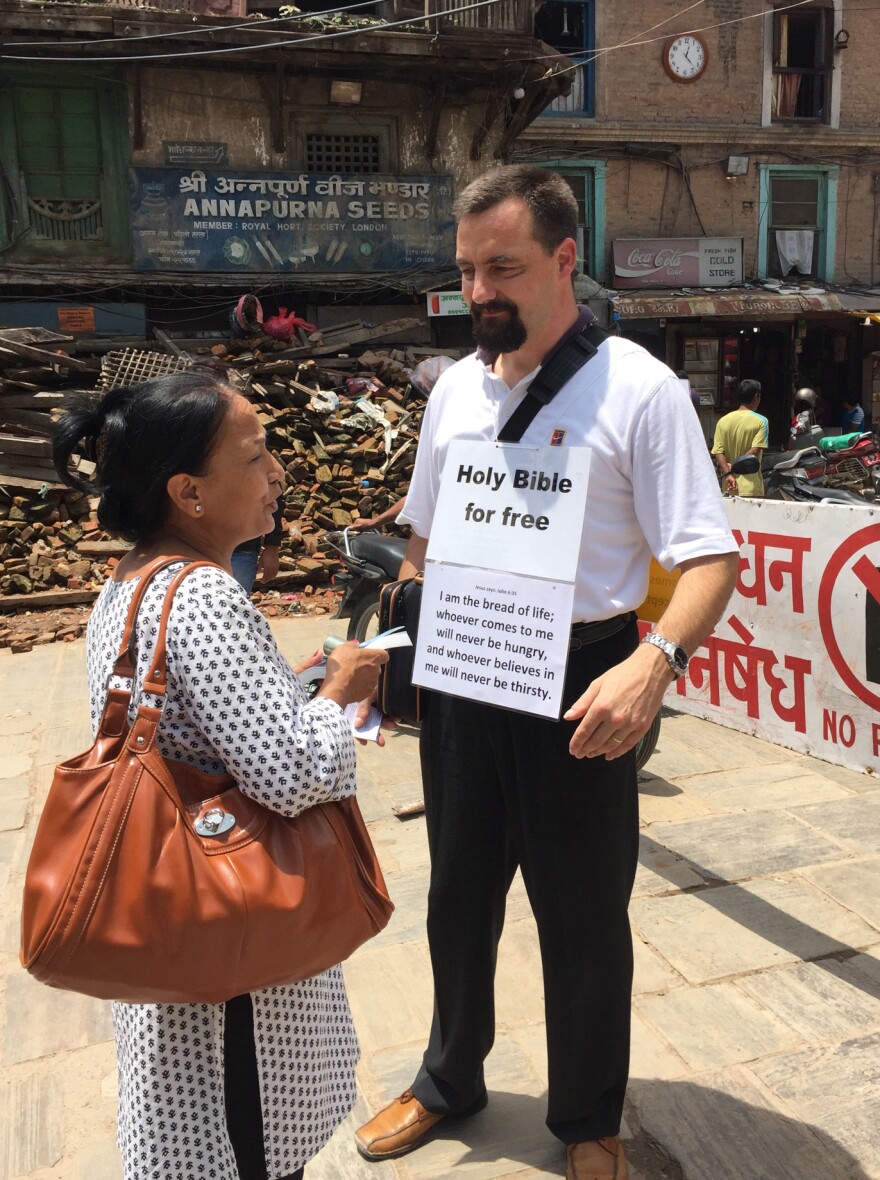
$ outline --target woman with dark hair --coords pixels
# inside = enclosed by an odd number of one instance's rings
[[[154,651],[161,604],[171,579],[185,561],[207,560],[216,564],[191,572],[175,595],[167,636],[167,693],[158,732],[161,754],[212,773],[232,772],[241,790],[286,816],[355,791],[355,750],[344,706],[371,694],[386,653],[344,644],[329,657],[324,685],[311,701],[278,649],[268,625],[229,573],[231,553],[240,542],[269,531],[282,486],[282,469],[266,448],[264,428],[251,404],[214,374],[194,370],[111,391],[98,402],[85,402],[61,419],[53,446],[56,469],[68,484],[100,495],[98,516],[101,527],[134,542],[96,602],[88,627],[87,654],[93,730],[101,715],[131,596],[142,571],[158,556],[181,558],[155,576],[145,595],[136,624],[137,683],[142,683]],[[339,966],[300,984],[271,988],[219,1004],[113,1004],[119,1076],[119,1140],[126,1180],[296,1180],[352,1106],[358,1049]],[[73,453],[85,454],[97,464],[92,484],[69,471]]]

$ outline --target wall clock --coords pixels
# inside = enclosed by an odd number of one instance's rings
[[[708,63],[708,50],[705,42],[696,33],[685,33],[670,39],[663,47],[663,63],[667,73],[674,81],[685,83],[693,82],[702,76]]]

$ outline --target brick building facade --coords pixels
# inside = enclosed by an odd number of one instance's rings
[[[534,0],[378,0],[333,12],[320,0],[285,7],[276,0],[123,0],[45,5],[38,0],[0,0],[0,325],[68,329],[67,303],[88,311],[81,319],[99,333],[139,336],[157,326],[186,336],[227,330],[229,312],[244,292],[262,295],[268,315],[278,306],[294,307],[321,327],[357,318],[394,320],[413,307],[413,295],[448,281],[455,273],[451,207],[455,191],[507,151],[515,137],[569,81],[547,70],[547,48],[535,34]]]
[[[868,412],[880,389],[880,278],[880,245],[877,234],[880,191],[880,103],[875,80],[880,34],[873,10],[839,0],[755,4],[744,0],[708,0],[680,15],[677,0],[647,0],[639,6],[579,1],[563,5],[588,26],[588,52],[570,55],[574,97],[558,99],[518,139],[516,158],[546,161],[569,176],[582,202],[584,270],[609,289],[621,291],[613,305],[623,333],[635,336],[677,369],[686,369],[703,394],[702,422],[708,436],[718,416],[730,407],[738,378],[753,376],[763,381],[772,443],[783,444],[792,390],[805,383],[819,387],[828,426],[837,423],[844,394],[860,395]],[[731,273],[701,271],[644,265],[651,252],[705,253],[709,238],[736,247],[736,264]],[[633,256],[641,261],[642,280],[624,275]]]

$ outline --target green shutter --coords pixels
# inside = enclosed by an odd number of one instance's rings
[[[101,123],[97,91],[92,87],[18,85],[14,87],[17,151],[30,235],[34,241],[104,242],[105,238],[102,187]]]
[[[16,126],[19,163],[28,195],[32,198],[100,199],[102,166],[101,125],[95,90],[62,86],[52,89],[23,86],[15,88]]]
[[[8,66],[0,68],[0,85],[8,100],[0,104],[0,161],[7,183],[0,191],[0,246],[14,242],[15,258],[118,258],[128,255],[125,171],[129,150],[124,80],[117,71],[98,70],[85,81],[79,72],[62,67],[53,72]]]

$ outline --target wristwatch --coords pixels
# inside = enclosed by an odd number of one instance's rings
[[[666,639],[654,630],[644,636],[641,642],[651,644],[659,648],[663,653],[675,678],[680,678],[686,673],[689,665],[689,658],[685,650],[680,646]]]

